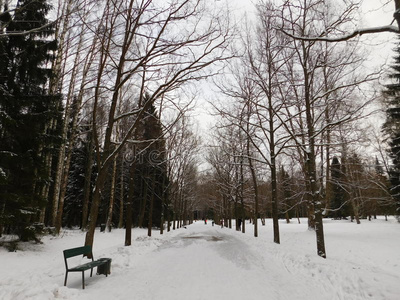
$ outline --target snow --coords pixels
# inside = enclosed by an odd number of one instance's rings
[[[1,177],[6,178],[6,174],[4,170],[0,167],[0,179]]]
[[[272,220],[267,220],[266,226],[259,225],[259,238],[253,237],[253,225],[246,223],[246,234],[200,221],[181,229],[163,233],[153,232],[153,237],[146,237],[147,230],[134,229],[132,247],[123,247],[125,231],[118,229],[104,233],[96,231],[93,251],[95,258],[106,257],[112,258],[111,274],[106,278],[103,274],[90,276],[90,271],[85,272],[86,289],[81,289],[81,273],[69,273],[67,287],[63,286],[65,271],[62,250],[83,245],[85,234],[78,230],[65,230],[60,237],[44,236],[41,244],[21,243],[18,252],[9,252],[4,248],[0,248],[0,299],[141,299],[265,299],[350,300],[367,299],[394,300],[400,299],[400,225],[393,217],[386,221],[382,217],[371,221],[364,220],[360,225],[346,221],[324,220],[324,225],[327,259],[320,258],[316,253],[315,233],[307,229],[307,220],[303,219],[300,225],[295,219],[288,225],[284,220],[280,220],[281,245],[273,244]]]

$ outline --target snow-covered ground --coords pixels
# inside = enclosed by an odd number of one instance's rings
[[[17,252],[10,252],[0,247],[0,300],[35,299],[164,299],[217,299],[221,300],[242,299],[299,299],[314,300],[335,299],[356,300],[360,299],[400,300],[400,225],[393,218],[386,222],[381,218],[370,222],[365,220],[359,225],[345,221],[324,220],[327,255],[326,260],[316,256],[315,233],[307,230],[306,219],[299,225],[295,219],[291,224],[280,221],[281,245],[273,244],[271,220],[267,220],[266,226],[259,226],[259,238],[253,238],[253,225],[246,224],[247,233],[243,234],[232,229],[222,228],[199,221],[187,227],[161,235],[155,231],[152,237],[146,237],[146,230],[134,229],[132,246],[124,247],[124,230],[114,230],[110,233],[96,232],[93,250],[95,258],[106,257],[112,258],[111,276],[95,275],[90,278],[90,271],[85,271],[86,289],[81,289],[81,273],[69,273],[67,287],[63,286],[65,271],[62,250],[83,245],[85,235],[78,230],[67,230],[59,237],[45,236],[42,244],[23,244]]]

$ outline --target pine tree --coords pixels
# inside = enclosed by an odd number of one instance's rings
[[[137,129],[141,132],[140,137],[142,141],[139,151],[140,153],[136,168],[135,183],[136,199],[140,199],[134,204],[134,211],[138,213],[136,221],[139,226],[151,228],[152,227],[160,227],[161,223],[163,207],[163,203],[166,203],[165,199],[166,195],[163,188],[168,185],[168,181],[165,158],[166,149],[162,131],[162,126],[159,117],[156,112],[155,106],[151,104],[141,126]]]
[[[5,86],[6,78],[6,74],[8,63],[8,57],[6,53],[6,46],[8,42],[7,36],[2,36],[4,37],[0,37],[0,98],[1,100],[6,93]],[[0,165],[0,237],[3,231],[3,227],[7,222],[7,216],[5,215],[6,195],[6,190],[7,176],[5,167],[1,162]],[[10,19],[10,15],[5,11],[8,11],[8,7],[6,3],[5,6],[0,8],[0,33],[3,32],[3,28],[9,23]],[[2,102],[0,99],[0,143],[2,142],[2,138],[4,134],[4,124],[8,119],[7,115],[3,108]],[[3,150],[0,144],[0,161],[2,157],[8,157],[8,152]]]
[[[49,167],[45,157],[54,150],[57,139],[57,133],[49,131],[49,123],[56,118],[60,117],[59,107],[60,95],[49,95],[47,88],[48,82],[51,76],[51,69],[47,67],[54,58],[53,54],[56,48],[56,41],[52,39],[53,29],[46,17],[51,7],[43,0],[19,0],[14,13],[5,26],[5,32],[11,33],[16,32],[26,34],[8,35],[1,38],[0,45],[2,52],[0,74],[0,109],[2,113],[0,119],[0,167],[6,175],[6,184],[2,187],[3,216],[7,219],[6,223],[24,239],[28,239],[26,228],[37,220],[38,215],[46,204],[46,200],[42,196],[42,188],[49,183]],[[32,29],[44,28],[40,30]]]
[[[69,171],[68,183],[64,205],[63,224],[69,227],[76,226],[81,226],[82,222],[82,214],[84,205],[85,193],[85,185],[88,184],[92,190],[93,186],[93,179],[96,175],[95,170],[91,163],[88,167],[90,153],[90,135],[86,135],[81,131],[81,139],[78,140],[73,150],[71,164]],[[93,170],[89,177],[86,173],[88,168]],[[89,182],[86,181],[90,178]]]
[[[345,203],[344,191],[342,186],[343,184],[341,165],[336,155],[332,160],[331,165],[331,197],[330,201],[332,212],[331,214],[334,219],[341,219],[347,217],[347,206]]]
[[[389,170],[389,177],[391,185],[391,192],[397,203],[397,215],[400,215],[400,43],[398,43],[395,51],[394,62],[391,66],[392,73],[388,75],[391,80],[392,78],[392,83],[386,85],[384,92],[387,107],[386,112],[386,121],[383,126],[384,132],[388,135],[389,145],[389,154],[392,160],[392,164]]]
[[[289,174],[285,170],[283,166],[281,166],[281,167],[278,174],[279,182],[279,190],[280,198],[279,203],[281,203],[281,209],[285,214],[286,222],[289,223],[291,218],[294,217],[294,212],[295,212],[293,208],[295,206],[294,202],[292,198],[292,192],[290,189],[291,179]]]

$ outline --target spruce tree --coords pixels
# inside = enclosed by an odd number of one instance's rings
[[[49,124],[56,118],[60,117],[59,107],[60,101],[60,95],[50,95],[48,89],[48,83],[52,73],[49,66],[54,57],[54,52],[56,48],[56,41],[52,39],[53,29],[46,17],[49,11],[50,7],[45,0],[19,0],[13,15],[9,16],[9,20],[5,26],[5,37],[1,38],[0,45],[2,52],[0,75],[0,110],[2,114],[0,118],[0,167],[5,175],[5,183],[2,187],[3,220],[23,239],[30,238],[26,235],[26,228],[36,221],[41,210],[46,204],[46,200],[42,196],[42,189],[49,181],[49,167],[46,161],[46,155],[53,151],[57,140],[56,133],[49,130]],[[10,33],[20,33],[15,35]]]
[[[135,174],[135,188],[136,198],[140,201],[136,201],[134,205],[134,210],[139,214],[136,220],[138,225],[142,227],[158,227],[162,226],[161,222],[162,218],[163,210],[167,195],[163,189],[169,182],[167,177],[165,140],[163,137],[162,125],[154,105],[151,105],[148,110],[139,128],[141,143],[139,151],[138,149],[139,156]]]
[[[5,152],[1,146],[2,140],[4,133],[4,123],[7,121],[8,117],[6,113],[3,108],[2,102],[1,100],[6,92],[5,88],[7,65],[8,67],[8,57],[6,53],[6,46],[8,42],[7,36],[1,36],[0,39],[0,157],[8,156],[8,152]],[[5,213],[6,190],[7,176],[5,167],[0,161],[0,237],[3,231],[3,226],[5,225],[7,217]],[[0,33],[3,33],[3,30],[9,22],[11,17],[9,13],[7,13],[8,9],[7,3],[6,5],[0,7]]]
[[[279,191],[280,197],[279,202],[281,205],[281,211],[284,211],[285,213],[286,222],[289,223],[291,218],[294,217],[294,210],[292,209],[295,205],[295,204],[292,198],[291,183],[291,179],[289,174],[285,170],[283,166],[281,166],[281,167],[278,174],[279,182]]]
[[[397,215],[400,215],[400,42],[395,49],[394,63],[391,66],[391,74],[388,75],[392,82],[386,85],[383,93],[385,97],[387,107],[386,112],[386,121],[383,126],[383,130],[388,136],[389,149],[387,149],[392,160],[392,164],[389,170],[389,177],[391,185],[391,194],[396,199],[397,207]]]
[[[75,226],[81,226],[82,222],[82,217],[85,195],[85,185],[88,184],[92,190],[93,188],[93,179],[96,175],[95,170],[97,169],[92,166],[92,163],[88,166],[89,160],[90,140],[90,135],[86,135],[82,132],[80,132],[82,138],[78,139],[73,150],[71,162],[71,166],[69,170],[68,182],[64,205],[64,210],[62,224],[64,226],[70,227]],[[89,166],[93,173],[87,178],[86,173]],[[91,180],[87,182],[89,177]]]
[[[331,197],[330,202],[332,211],[331,216],[335,219],[341,219],[346,217],[348,212],[347,207],[345,203],[344,191],[342,185],[343,185],[342,170],[341,165],[337,157],[334,156],[331,163]]]

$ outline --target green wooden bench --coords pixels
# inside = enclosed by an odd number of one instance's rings
[[[94,260],[91,246],[84,246],[82,247],[72,248],[63,251],[65,263],[66,271],[64,285],[65,287],[67,283],[68,272],[82,272],[82,288],[85,289],[85,284],[84,271],[91,269],[90,277],[92,277],[93,272],[93,268],[106,265],[111,263],[111,259],[106,258],[102,258],[98,260]],[[70,268],[69,269],[67,259],[73,257],[78,256],[82,255],[90,257],[92,261],[87,263]],[[109,265],[107,271],[103,273],[107,276],[109,272]]]

